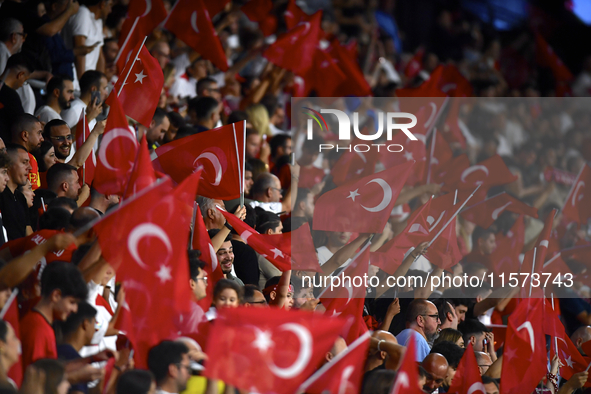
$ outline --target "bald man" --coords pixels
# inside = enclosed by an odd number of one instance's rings
[[[439,387],[441,387],[444,382],[448,372],[448,363],[445,357],[438,353],[432,353],[425,357],[421,365],[426,372],[426,382],[423,386],[423,390],[428,393],[438,392]]]
[[[342,337],[338,337],[330,351],[326,352],[325,357],[322,364],[323,365],[329,362],[335,357],[347,349],[347,345],[345,341]]]
[[[479,351],[475,351],[475,354],[477,362],[481,376],[486,373],[492,364],[493,362],[489,354]]]
[[[395,369],[386,367],[386,364],[393,364],[388,362],[391,358],[387,351],[386,343],[397,344],[396,337],[388,331],[378,330],[373,333],[371,337],[381,343],[380,344],[380,350],[377,349],[377,344],[375,349],[370,348],[366,361],[365,368],[366,373],[367,372],[378,368]]]
[[[582,326],[577,329],[571,336],[570,338],[573,343],[579,351],[583,356],[587,356],[582,348],[582,344],[586,342],[591,340],[591,326]]]
[[[421,362],[428,355],[431,350],[429,343],[432,343],[435,336],[441,323],[437,308],[432,302],[425,300],[418,299],[411,302],[406,315],[406,329],[400,332],[396,337],[397,341],[402,345],[406,346],[411,336],[414,335],[416,348],[416,361]]]

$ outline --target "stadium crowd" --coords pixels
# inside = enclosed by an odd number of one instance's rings
[[[3,0],[0,7],[0,387],[2,393],[279,393],[568,393],[587,391],[591,358],[591,285],[587,269],[591,264],[591,108],[583,96],[591,96],[591,53],[570,71],[549,44],[544,29],[525,24],[503,35],[452,1],[431,2],[429,29],[400,21],[418,10],[395,1],[205,0]],[[425,108],[436,108],[417,141],[408,141],[402,131],[393,136],[406,150],[380,155],[343,148],[352,141],[338,141],[336,117],[325,115],[309,137],[306,109],[316,113],[324,106],[361,114],[359,128],[376,129],[378,112],[411,107],[422,125]],[[371,231],[374,216],[332,227],[354,210],[334,196],[344,186],[393,169],[400,182],[379,231]],[[208,189],[190,189],[191,176],[175,168],[184,158],[183,144],[211,143],[220,147],[191,157],[189,166],[210,152],[236,153],[242,198],[213,181]],[[380,285],[390,277],[422,278],[405,286],[361,286],[362,295],[328,295],[301,278],[334,276],[350,269],[377,278]],[[149,216],[185,230],[181,244],[161,229],[133,238],[127,225],[137,204],[136,217]],[[191,215],[168,211],[150,194],[166,186],[162,199],[190,190]],[[551,274],[545,293],[532,292],[533,280],[507,287],[511,273]],[[133,152],[104,153],[122,129],[134,138]],[[281,342],[257,326],[250,338],[244,333],[251,324],[292,330],[295,336]],[[310,352],[291,348],[306,336],[294,324],[311,326]],[[479,286],[452,286],[452,278],[483,278]],[[122,93],[126,87],[158,86],[157,92]],[[111,164],[132,154],[128,170],[117,172]],[[223,148],[220,128],[234,133],[230,148]],[[306,243],[294,232],[303,230],[316,251],[305,255]],[[470,178],[466,170],[484,167],[487,178]],[[142,66],[156,65],[147,76],[135,69],[140,52]],[[410,233],[414,223],[429,229],[421,237]],[[293,270],[277,261],[286,254],[293,258]],[[458,178],[482,189],[458,189]],[[452,207],[469,199],[460,214],[452,217]],[[147,122],[132,114],[150,107]],[[451,279],[432,288],[430,276]],[[184,298],[188,308],[164,303]],[[236,126],[244,129],[243,141],[237,142]],[[276,244],[283,233],[293,245]],[[162,84],[149,85],[157,73]],[[115,126],[121,112],[125,126]],[[231,160],[221,164],[226,175]],[[176,257],[163,259],[163,249]],[[157,274],[144,272],[146,264]]]

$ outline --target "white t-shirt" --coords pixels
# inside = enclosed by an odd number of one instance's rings
[[[83,101],[77,98],[71,102],[69,109],[66,109],[61,112],[61,118],[67,123],[70,128],[74,128],[77,125],[83,110],[85,112],[87,105]],[[90,131],[92,130],[96,124],[96,120],[94,118],[89,124]]]
[[[35,116],[42,122],[47,123],[55,119],[62,119],[59,113],[57,112],[52,108],[50,106],[44,105],[37,110],[34,115]]]
[[[33,115],[35,111],[36,103],[35,95],[31,86],[27,82],[21,87],[16,90],[16,91],[19,96],[25,113]]]
[[[319,262],[320,267],[321,266],[327,262],[334,254],[325,246],[322,246],[316,249],[316,250]],[[349,265],[352,259],[348,259],[340,268],[345,267]]]
[[[70,17],[63,30],[62,34],[65,44],[68,49],[74,49],[74,36],[86,36],[86,46],[90,46],[99,43],[94,50],[86,55],[85,71],[91,70],[95,70],[97,65],[104,38],[103,31],[103,24],[101,19],[95,19],[95,15],[83,4],[79,9],[78,13]],[[77,75],[77,80],[81,77]]]
[[[267,202],[251,201],[250,204],[252,208],[259,207],[267,211],[277,214],[281,213],[283,210],[281,202]]]
[[[196,87],[197,79],[190,77],[185,73],[176,78],[174,83],[169,91],[169,95],[175,97],[186,98],[184,97],[193,98],[197,96]]]

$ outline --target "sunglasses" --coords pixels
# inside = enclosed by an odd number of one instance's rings
[[[60,142],[73,141],[73,137],[70,133],[70,135],[62,136],[51,136],[50,138],[53,140]]]

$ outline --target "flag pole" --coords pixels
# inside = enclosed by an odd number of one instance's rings
[[[558,354],[558,338],[556,337],[554,337],[555,345],[555,349],[557,356]],[[551,294],[551,301],[552,309],[555,310],[554,297],[552,292]]]
[[[432,244],[440,235],[446,228],[451,222],[453,220],[454,220],[459,213],[467,203],[469,201],[482,185],[481,184],[476,187],[476,188],[468,197],[456,211],[453,216],[449,219],[448,220],[441,230],[435,235],[433,239],[429,242],[428,247],[432,245]]]
[[[431,149],[429,163],[428,172],[426,182],[426,184],[429,184],[431,179],[431,173],[432,163],[434,155],[434,151],[436,140],[436,135],[437,129],[433,127],[433,132]]]
[[[535,261],[536,257],[537,247],[534,247],[533,257],[531,274],[530,278],[529,295],[528,297],[531,297],[532,291],[533,282],[532,279],[531,279],[534,273],[535,267]]]
[[[124,49],[127,45],[131,37],[133,32],[135,29],[140,18],[141,17],[136,17],[136,18],[127,36],[114,61],[115,65],[117,63]]]
[[[86,141],[86,126],[85,111],[81,111],[83,112],[83,145]],[[85,183],[86,167],[86,160],[85,160],[82,167],[83,171],[83,186],[86,182]],[[91,156],[93,154],[92,150],[91,152]],[[80,147],[77,148],[80,149]]]
[[[44,200],[44,198],[42,197],[40,198],[41,200],[42,207],[44,212],[48,211],[47,210]]]
[[[238,166],[239,183],[240,197],[240,207],[244,207],[244,188],[243,169],[244,155],[243,157],[242,164],[241,162],[238,147],[236,132],[236,123],[232,123],[236,151]],[[245,127],[246,122],[243,121]],[[245,139],[242,140],[245,141]]]
[[[4,306],[0,312],[0,319],[4,319],[5,316],[12,303],[15,299],[19,291],[18,288],[15,288],[7,300]]]
[[[192,222],[190,236],[190,242],[189,246],[190,250],[193,250],[193,244],[195,228],[198,203],[194,201],[194,209],[192,218]]]
[[[133,61],[128,71],[126,76],[122,83],[118,93],[117,92],[117,96],[119,96],[123,88],[124,87],[133,67],[138,58],[145,43],[147,39],[147,36],[145,36],[143,41],[136,55],[135,56]]]
[[[244,141],[243,145],[243,149],[242,172],[242,185],[241,202],[242,207],[244,204],[244,196],[245,176],[245,162],[246,158],[245,154],[246,136],[246,121],[244,121],[243,126],[243,141]]]
[[[572,194],[574,191],[574,189],[576,186],[583,171],[587,165],[586,163],[580,170],[575,180],[571,186],[570,190],[561,209],[561,210],[556,213],[561,212],[564,210],[564,209],[570,198],[571,199],[572,198]]]

